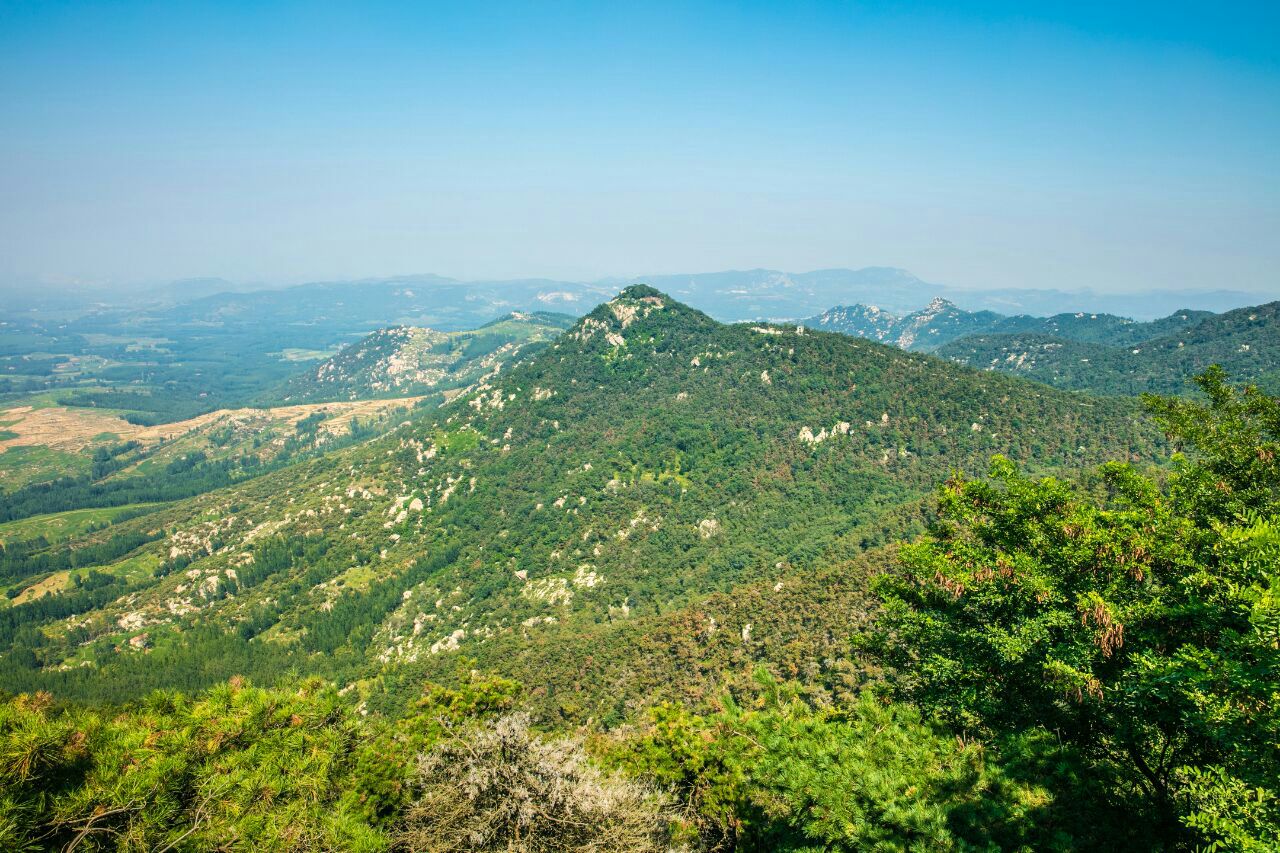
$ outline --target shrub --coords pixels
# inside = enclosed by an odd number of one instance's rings
[[[444,741],[420,759],[415,781],[419,795],[407,812],[398,839],[400,849],[436,853],[503,851],[510,853],[541,853],[545,851],[591,851],[595,853],[666,850],[666,801],[646,786],[604,773],[590,764],[579,743],[570,739],[543,740],[530,730],[528,715],[518,713],[502,717],[490,725],[466,730]]]

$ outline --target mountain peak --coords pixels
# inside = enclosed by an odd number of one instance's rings
[[[622,300],[641,300],[655,298],[665,301],[671,301],[670,297],[661,291],[646,284],[638,283],[629,286],[623,289],[613,301]]]
[[[834,308],[817,317],[803,322],[813,327],[894,344],[902,348],[929,351],[961,335],[979,330],[984,317],[957,308],[951,301],[941,297],[933,297],[926,307],[904,315],[897,315],[872,306],[858,305]]]
[[[626,288],[611,300],[598,307],[589,317],[604,312],[624,328],[640,320],[659,317],[668,322],[678,318],[688,318],[699,324],[719,325],[719,323],[703,312],[690,306],[655,288],[644,284],[636,284]]]
[[[598,306],[579,321],[569,333],[569,337],[583,344],[597,337],[612,347],[625,346],[628,337],[634,334],[637,327],[643,327],[646,335],[658,330],[652,324],[656,321],[667,327],[674,322],[695,326],[715,326],[720,325],[703,313],[648,285],[637,284],[626,287],[616,297]]]

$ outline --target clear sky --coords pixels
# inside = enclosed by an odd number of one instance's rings
[[[1221,287],[1280,293],[1280,2],[713,3],[130,3],[0,2],[0,282],[131,282],[202,276],[273,282],[431,272],[466,278],[545,276],[576,278],[742,268],[904,267],[931,281],[960,286],[1092,287],[1101,290]]]

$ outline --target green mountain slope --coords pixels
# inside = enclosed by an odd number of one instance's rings
[[[1149,340],[1190,328],[1212,316],[1212,312],[1182,309],[1164,318],[1143,322],[1111,314],[1078,312],[1064,313],[1042,318],[1026,315],[1013,316],[1000,318],[984,331],[997,334],[1012,333],[1038,333],[1083,343],[1096,343],[1114,346],[1130,346]]]
[[[487,664],[511,660],[514,647],[532,667],[559,648],[558,638],[592,635],[601,654],[637,635],[634,620],[659,620],[746,585],[762,591],[828,564],[833,552],[855,550],[870,529],[904,526],[915,504],[953,470],[980,471],[991,453],[1005,453],[1037,469],[1085,465],[1107,458],[1158,459],[1161,441],[1127,401],[1097,401],[850,337],[765,325],[725,325],[639,285],[592,312],[545,349],[385,437],[178,504],[93,535],[144,535],[151,539],[97,569],[113,581],[83,577],[74,591],[0,611],[3,676],[14,686],[48,685],[68,694],[120,699],[159,684],[193,687],[242,671],[267,680],[287,671],[315,672],[347,681],[376,675],[391,694],[414,687],[394,674],[419,668],[456,669],[460,654]],[[549,697],[574,695],[574,672],[546,664]],[[613,702],[644,698],[624,688]],[[752,642],[751,630],[734,625],[741,642]]]
[[[1181,310],[1168,317],[1148,322],[1140,322],[1110,314],[1086,313],[1062,313],[1047,318],[1027,315],[1007,316],[990,311],[966,312],[944,298],[934,298],[925,309],[899,316],[867,305],[838,306],[802,322],[810,328],[847,334],[893,344],[907,350],[932,352],[949,343],[967,336],[1004,334],[1045,335],[1085,343],[1127,346],[1189,328],[1213,315],[1206,311]]]
[[[363,399],[426,394],[465,386],[522,354],[529,345],[549,340],[574,323],[571,316],[551,313],[513,313],[472,331],[442,332],[420,327],[394,327],[374,332],[287,383],[279,395],[287,402],[306,402]]]
[[[973,367],[1016,374],[1062,388],[1110,394],[1186,393],[1189,378],[1214,363],[1222,365],[1234,379],[1255,382],[1266,391],[1280,391],[1280,301],[1206,317],[1191,326],[1162,336],[1120,346],[1070,340],[1046,334],[998,334],[971,336],[954,341],[937,350],[937,355]]]

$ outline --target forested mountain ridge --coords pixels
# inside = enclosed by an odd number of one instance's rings
[[[180,285],[161,297],[136,294],[115,303],[106,291],[71,299],[51,293],[32,302],[0,300],[0,403],[25,404],[32,396],[55,392],[63,405],[119,409],[131,422],[153,425],[189,419],[215,410],[283,404],[288,380],[364,336],[392,326],[426,327],[443,332],[470,330],[510,311],[584,313],[624,284],[578,283],[536,279],[501,282],[467,282],[427,275],[375,280],[313,283],[284,289],[210,293],[218,282],[198,282],[187,300]],[[874,303],[892,312],[909,311],[938,295],[967,308],[1011,312],[1047,312],[1091,306],[1146,316],[1172,306],[1169,293],[1109,301],[1104,295],[1039,291],[965,291],[927,283],[900,269],[869,268],[860,270],[822,270],[799,274],[760,270],[660,277],[669,293],[723,321],[807,316],[831,304]],[[916,348],[931,348],[945,336],[973,330],[959,311],[959,325],[912,331],[913,317],[904,329]],[[1243,304],[1244,294],[1186,294],[1188,302],[1204,308]],[[316,396],[303,384],[290,391],[304,394],[303,401],[352,400],[349,389],[329,389],[348,396]]]
[[[1190,378],[1212,364],[1219,364],[1238,380],[1255,382],[1270,392],[1280,391],[1280,301],[1201,318],[1191,325],[1148,339],[1110,346],[1104,341],[1067,340],[1064,336],[1042,333],[981,335],[958,339],[937,350],[937,355],[977,368],[1008,372],[1066,389],[1086,390],[1101,393],[1131,395],[1143,392],[1187,393]]]
[[[892,314],[873,305],[838,306],[801,322],[810,328],[838,332],[894,344],[904,349],[932,352],[949,343],[972,335],[1017,333],[1050,335],[1078,342],[1126,346],[1188,328],[1213,315],[1206,311],[1180,310],[1163,319],[1141,322],[1110,314],[1075,312],[1043,317],[1025,315],[1007,316],[991,311],[964,311],[946,299],[935,297],[926,308],[903,315]]]
[[[300,375],[290,379],[278,394],[284,401],[350,400],[432,393],[465,386],[524,352],[530,345],[549,340],[574,322],[571,316],[545,312],[523,313],[515,312],[471,331],[443,332],[421,327],[398,326],[376,331]]]
[[[633,287],[591,313],[533,358],[498,372],[436,413],[424,413],[389,435],[112,527],[115,536],[146,535],[124,570],[100,569],[118,579],[66,598],[52,597],[0,612],[7,643],[17,642],[40,670],[15,670],[13,653],[3,659],[10,683],[45,684],[82,695],[124,698],[149,685],[198,686],[239,671],[270,678],[294,666],[349,680],[431,658],[445,663],[457,649],[484,661],[506,636],[534,646],[558,631],[665,613],[744,583],[768,583],[815,566],[837,541],[919,500],[953,470],[979,470],[998,451],[1039,469],[1117,458],[1157,460],[1161,439],[1129,404],[1107,404],[844,336],[762,324],[723,325],[647,287]],[[571,683],[547,683],[551,697],[572,699]],[[611,698],[618,708],[635,698],[623,691]]]

